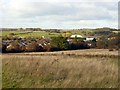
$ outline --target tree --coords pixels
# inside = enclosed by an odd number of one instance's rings
[[[70,43],[69,48],[69,49],[73,50],[78,49],[85,49],[89,48],[89,47],[85,41],[84,43],[84,38],[79,38],[75,37],[72,41],[72,43]]]
[[[120,47],[120,37],[116,36],[117,37],[111,37],[111,39],[109,41],[109,49],[119,49]]]
[[[11,36],[16,35],[13,33],[8,34]]]
[[[64,37],[69,37],[73,34],[69,31],[65,32],[63,32],[62,35]]]
[[[68,45],[67,38],[59,36],[60,37],[52,37],[51,44],[52,47],[57,48],[61,50],[65,50],[68,49]]]
[[[97,41],[96,46],[97,44],[97,48],[101,49],[105,49],[108,48],[108,39],[106,37],[102,37]]]

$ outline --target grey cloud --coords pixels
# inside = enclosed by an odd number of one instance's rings
[[[19,3],[14,6],[10,5],[9,7],[6,7],[6,11],[4,13],[4,18],[5,18],[4,22],[10,23],[11,22],[22,23],[20,24],[24,23],[26,25],[25,23],[32,23],[36,25],[36,23],[42,24],[43,26],[43,22],[46,23],[51,23],[53,22],[52,26],[54,26],[56,23],[56,26],[61,23],[61,24],[65,23],[74,22],[78,22],[82,20],[85,20],[87,23],[87,20],[91,20],[92,23],[92,20],[98,20],[99,23],[99,20],[108,21],[108,22],[111,21],[116,22],[117,18],[116,19],[117,15],[115,15],[117,11],[117,7],[115,2],[115,4],[107,2],[73,2],[50,3],[51,2],[31,2],[27,1],[29,2]],[[80,23],[75,23],[78,24]]]
[[[15,13],[18,13],[18,17],[25,18],[37,17],[46,16],[52,16],[56,15],[55,16],[60,18],[61,17],[65,16],[64,20],[65,19],[73,19],[71,20],[75,19],[76,21],[76,19],[81,20],[81,19],[83,20],[87,19],[91,20],[102,19],[111,19],[111,17],[108,10],[102,7],[101,4],[102,3],[93,4],[95,3],[88,5],[90,6],[86,6],[90,3],[86,4],[83,3],[83,5],[81,2],[77,3],[56,3],[58,4],[54,3],[38,2],[33,2],[31,3],[27,6],[23,6],[25,7],[18,10],[14,10],[13,8],[13,15],[15,11]],[[107,2],[106,4],[108,4]],[[68,5],[65,5],[66,4]],[[77,6],[79,7],[76,7]],[[26,8],[28,9],[25,9]]]

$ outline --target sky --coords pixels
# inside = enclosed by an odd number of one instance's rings
[[[72,29],[91,28],[98,28],[105,27],[118,28],[118,1],[120,0],[43,0],[45,1],[41,0],[0,0],[0,28],[26,28],[30,27],[48,29],[56,28],[57,29]]]

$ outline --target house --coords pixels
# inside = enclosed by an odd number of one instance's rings
[[[73,43],[75,38],[79,41],[80,40],[84,40],[84,37],[78,34],[73,34],[75,35],[71,35],[70,38],[67,39],[67,41],[69,44]]]
[[[83,36],[75,34],[73,35],[71,35],[70,38],[83,38]]]
[[[85,38],[84,43],[85,41],[90,48],[95,48],[96,46],[96,41],[97,37],[93,36],[85,36],[87,37],[83,37]]]
[[[84,41],[86,42],[87,41],[92,41],[96,38],[90,37],[86,37]]]
[[[50,44],[50,40],[45,38],[41,38],[43,39],[37,40],[37,44],[44,49],[46,49]]]
[[[100,39],[99,38],[102,36],[85,36],[84,38],[86,39],[83,41],[91,41],[95,39],[96,41]]]

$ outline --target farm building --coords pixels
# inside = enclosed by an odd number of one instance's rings
[[[86,37],[84,41],[91,41],[95,39],[96,38],[90,37]]]
[[[83,38],[83,36],[75,34],[73,35],[71,35],[70,38]]]

